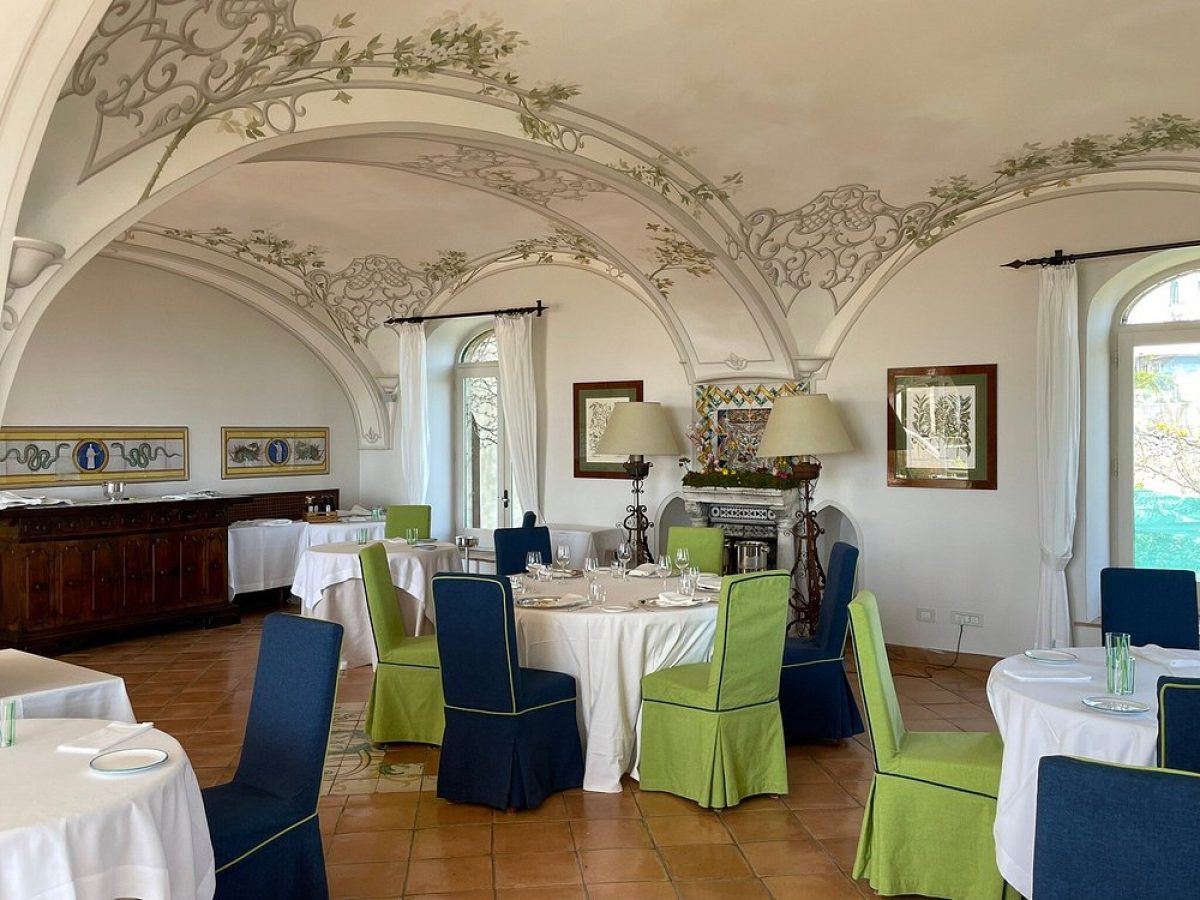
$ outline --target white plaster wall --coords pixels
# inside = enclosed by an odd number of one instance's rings
[[[631,497],[628,480],[573,477],[573,382],[642,379],[645,399],[662,402],[677,420],[682,456],[687,453],[682,434],[692,418],[692,392],[668,335],[652,314],[628,292],[588,272],[562,266],[536,266],[499,273],[469,286],[444,311],[457,312],[529,305],[540,297],[551,310],[534,324],[534,347],[540,421],[539,440],[542,504],[545,521],[607,525],[622,520]],[[442,326],[430,336],[432,467],[429,501],[435,508],[434,534],[453,534],[452,441],[453,390],[447,375],[452,349],[487,320],[481,319]],[[386,502],[395,490],[395,475],[400,463],[395,452],[367,452],[363,454],[362,495],[369,502]],[[647,483],[646,504],[651,516],[665,497],[678,490],[682,473],[674,458],[657,458]],[[686,280],[675,289],[685,298]]]
[[[153,268],[110,259],[96,259],[65,287],[36,329],[16,377],[12,399],[4,419],[5,426],[185,426],[189,427],[190,481],[132,484],[130,494],[144,496],[207,488],[229,493],[340,488],[344,506],[358,499],[359,454],[348,400],[323,363],[298,341],[256,311],[230,297],[180,277]],[[331,471],[329,475],[221,480],[221,426],[331,426]],[[89,500],[101,496],[98,484],[38,491]]]
[[[1039,570],[1034,417],[1037,269],[1013,271],[999,265],[1014,258],[1047,255],[1056,248],[1079,252],[1194,237],[1200,197],[1182,192],[1137,191],[1104,193],[1061,199],[1008,212],[963,229],[922,254],[887,285],[850,331],[825,380],[815,386],[839,403],[858,450],[826,459],[817,497],[849,511],[861,528],[864,553],[858,584],[878,593],[889,643],[953,649],[959,632],[949,619],[952,609],[984,613],[985,627],[965,629],[963,651],[1004,655],[1031,645],[1035,625]],[[970,364],[998,364],[998,488],[995,492],[886,487],[886,371],[889,367]],[[1107,564],[1108,520],[1104,497],[1088,499],[1082,491],[1076,555],[1068,572],[1076,618],[1086,611],[1085,576]],[[1080,263],[1081,307],[1116,268],[1135,260]],[[938,618],[933,625],[916,622],[915,607],[933,607]],[[1092,389],[1105,389],[1108,372],[1088,372]],[[1108,453],[1094,438],[1086,453]]]

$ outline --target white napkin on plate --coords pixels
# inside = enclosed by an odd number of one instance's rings
[[[689,606],[697,603],[697,599],[676,591],[666,591],[658,594],[657,599],[657,605],[664,606]]]
[[[153,723],[132,724],[113,722],[102,728],[65,743],[59,745],[57,749],[62,752],[88,753],[94,755],[98,754],[126,740],[153,728]]]
[[[649,577],[657,575],[655,563],[645,563],[629,570],[628,575],[635,577]]]
[[[704,589],[711,590],[720,590],[722,582],[722,576],[714,574],[702,573],[697,580],[697,586]]]
[[[1155,644],[1150,644],[1135,648],[1135,655],[1139,655],[1150,662],[1168,669],[1178,669],[1196,667],[1200,667],[1200,652],[1196,651],[1173,648],[1164,648]]]
[[[262,526],[273,527],[281,527],[293,524],[293,520],[284,518],[276,518],[272,519],[266,519],[254,520],[254,524]]]
[[[1086,682],[1092,680],[1092,675],[1079,671],[1048,668],[1019,667],[1016,666],[1004,669],[1005,674],[1016,680],[1024,682]]]

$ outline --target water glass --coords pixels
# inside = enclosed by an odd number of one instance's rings
[[[563,543],[556,546],[556,561],[562,571],[565,573],[569,566],[571,559],[571,547],[567,544]]]
[[[610,563],[610,576],[614,581],[622,579],[623,571],[620,561],[614,560]]]
[[[589,556],[584,560],[583,567],[584,575],[589,584],[594,583],[599,573],[600,568],[598,557]]]
[[[526,553],[525,562],[525,566],[528,573],[534,576],[542,565],[543,561],[540,551],[530,551]]]
[[[524,595],[526,589],[525,584],[524,576],[519,574],[515,574],[508,576],[510,582],[512,593],[514,597]]]
[[[539,564],[534,573],[538,582],[548,582],[552,580],[554,571],[551,565]]]
[[[362,545],[368,542],[370,535],[369,530],[365,528],[360,528],[355,530],[355,539],[356,543]]]
[[[419,530],[413,526],[405,529],[404,533],[405,539],[408,544],[413,544],[417,542],[419,535]]]
[[[16,704],[16,697],[0,698],[0,748],[12,746],[15,742]]]
[[[604,586],[598,582],[592,581],[588,587],[588,597],[589,605],[603,605],[606,600],[606,590]]]
[[[385,515],[384,509],[381,507],[374,507],[371,512],[372,519],[376,521],[380,521],[384,519]]]
[[[680,593],[689,598],[694,597],[696,586],[696,579],[695,570],[690,567],[682,567],[679,578],[679,589]]]
[[[1123,695],[1132,694],[1134,690],[1134,663],[1130,648],[1130,635],[1126,633],[1108,632],[1105,636],[1105,651],[1107,690],[1110,694]]]

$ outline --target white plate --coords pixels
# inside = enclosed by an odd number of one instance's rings
[[[568,609],[586,605],[588,600],[581,598],[546,597],[520,597],[515,601],[516,605],[523,608],[546,609]]]
[[[1082,698],[1082,703],[1086,706],[1107,713],[1121,715],[1134,715],[1147,712],[1151,709],[1147,704],[1134,700],[1111,696],[1091,696]]]
[[[620,604],[611,604],[607,603],[600,606],[599,609],[604,612],[613,613],[623,613],[631,611],[634,608],[629,606]]]
[[[92,770],[105,774],[119,774],[143,771],[159,766],[168,760],[168,755],[164,750],[153,748],[123,748],[102,753],[91,759],[89,765]]]
[[[1024,651],[1024,656],[1037,662],[1050,665],[1069,665],[1078,661],[1078,657],[1066,651],[1053,649],[1031,649]]]

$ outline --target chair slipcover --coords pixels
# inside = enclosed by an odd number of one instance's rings
[[[1200,892],[1200,824],[1195,811],[1200,808],[1200,775],[1176,770],[1135,767],[1053,755],[1039,761],[1032,892],[1036,900],[1129,900],[1133,898],[1195,898]]]
[[[537,807],[551,793],[583,785],[583,763],[576,709],[576,681],[569,674],[519,667],[511,588],[507,578],[488,575],[442,573],[432,579],[445,703],[445,728],[438,774],[437,795],[447,800],[518,809]]]
[[[849,624],[848,606],[851,599],[859,551],[855,547],[838,541],[832,547],[827,568],[827,580],[816,633],[810,637],[787,637],[784,648],[779,697],[786,744],[794,744],[823,740],[841,740],[862,732],[864,728],[858,707],[850,690],[843,659]]]
[[[431,505],[396,505],[387,507],[384,534],[386,538],[403,538],[407,528],[417,528],[419,538],[426,539],[431,538]]]
[[[495,574],[502,577],[526,572],[526,554],[533,551],[541,552],[543,563],[550,564],[554,562],[551,546],[549,529],[543,525],[538,527],[504,528],[494,530],[495,566]]]
[[[537,518],[536,512],[532,511],[527,511],[523,514],[522,521],[522,527],[531,528],[536,526]]]
[[[340,624],[276,613],[265,618],[244,743],[234,780],[202,791],[216,865],[216,899],[221,900],[258,900],[264,896],[313,898],[319,900],[328,896],[321,837],[317,816],[317,803],[333,712],[343,628]]]
[[[863,590],[850,605],[854,649],[874,754],[875,772],[865,810],[853,874],[855,878],[867,878],[872,888],[882,895],[915,894],[959,900],[999,900],[1008,890],[997,868],[993,833],[1002,749],[1000,737],[994,733],[912,732],[905,730],[889,666],[875,596]]]
[[[786,572],[772,571],[723,579],[711,662],[676,666],[652,673],[642,678],[642,726],[639,759],[640,788],[645,791],[665,791],[689,798],[706,807],[731,807],[749,795],[788,792],[785,746],[778,702],[779,668],[788,613],[789,576]]]
[[[720,527],[707,527],[673,526],[668,529],[667,552],[674,563],[676,550],[685,546],[689,552],[689,565],[697,568],[702,572],[722,574],[724,570],[724,532]]]
[[[1101,619],[1103,632],[1129,633],[1132,645],[1156,644],[1168,648],[1200,649],[1200,622],[1197,611],[1196,575],[1192,570],[1164,570],[1129,568],[1106,568],[1101,570]]]
[[[1200,773],[1200,678],[1186,678],[1170,676],[1160,676],[1157,684],[1159,729],[1158,762],[1159,767]]]
[[[359,554],[369,616],[378,660],[366,711],[364,729],[375,743],[404,741],[440,745],[444,726],[442,687],[437,644],[435,635],[415,637],[406,636],[384,546],[377,542],[364,548]]]

